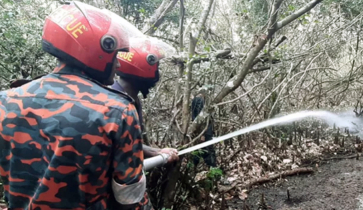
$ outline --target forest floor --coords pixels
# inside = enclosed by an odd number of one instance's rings
[[[249,190],[248,195],[245,201],[235,198],[227,202],[228,209],[244,209],[257,210],[262,194],[264,194],[265,202],[268,208],[272,210],[350,210],[359,210],[363,209],[363,189],[362,185],[363,177],[363,156],[357,160],[353,155],[346,154],[341,156],[333,155],[326,155],[318,160],[308,164],[314,168],[314,172],[307,175],[298,175],[287,177],[262,185],[256,186]],[[244,201],[246,203],[249,208],[244,208]],[[288,200],[288,192],[290,197]]]

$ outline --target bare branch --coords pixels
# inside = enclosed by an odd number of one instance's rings
[[[185,81],[183,105],[183,112],[182,110],[183,118],[183,130],[184,134],[187,134],[190,120],[190,108],[189,103],[191,91],[190,86],[191,88],[192,75],[194,60],[195,50],[197,42],[208,18],[214,0],[209,0],[208,4],[204,10],[198,25],[198,31],[196,35],[194,37],[190,32],[189,41],[189,57],[187,65],[187,80]]]
[[[259,53],[264,47],[267,43],[268,40],[272,38],[275,32],[283,26],[276,23],[279,8],[283,0],[276,0],[271,13],[271,16],[268,28],[268,34],[259,36],[255,45],[248,54],[246,59],[239,73],[236,78],[231,79],[223,88],[219,93],[214,100],[214,103],[220,103],[223,99],[227,95],[239,87],[239,86],[243,81],[245,77],[249,72],[249,71],[253,66],[255,59]],[[302,15],[310,10],[315,6],[323,0],[315,0],[311,2],[317,2],[315,3],[310,3],[298,11],[304,11],[304,13],[299,12],[298,14]],[[286,25],[295,19],[291,19],[291,21],[287,22],[282,22]]]
[[[184,20],[185,12],[184,4],[184,0],[180,0],[180,19],[179,24],[180,22],[179,35],[179,50],[182,52],[184,50],[183,33]],[[174,98],[178,98],[181,92],[181,85],[183,80],[184,70],[184,64],[181,60],[181,62],[175,62],[180,65],[178,65],[178,80],[176,84],[175,96],[177,96]]]
[[[268,67],[263,67],[255,69],[252,69],[248,72],[251,73],[260,72],[265,71],[270,69],[272,67],[266,66]]]
[[[183,112],[182,110],[183,118],[183,133],[186,134],[188,129],[189,123],[190,110],[189,103],[190,95],[191,91],[190,89],[192,78],[193,58],[188,62],[187,67],[187,80],[185,81],[183,105]],[[192,57],[195,53],[195,49],[197,41],[193,38],[192,34],[190,33],[189,52],[189,56]]]
[[[237,77],[237,78],[230,80],[227,84],[220,92],[214,100],[214,103],[218,103],[222,101],[224,97],[228,95],[228,94],[236,89],[241,84],[248,72],[252,67],[253,62],[255,58],[256,58],[258,54],[263,48],[266,44],[268,39],[264,38],[260,38],[259,40],[259,44],[254,47],[249,53],[245,61],[242,66],[242,69]]]
[[[230,48],[226,48],[226,49],[215,51],[217,52],[207,53],[201,53],[197,54],[201,57],[193,58],[193,62],[194,64],[204,62],[210,61],[210,59],[214,57],[214,58],[229,59],[234,58],[231,54],[231,50]],[[173,63],[186,63],[186,60],[189,59],[185,56],[180,56],[182,57],[173,57],[172,60]],[[207,57],[202,57],[205,56]]]
[[[175,45],[179,45],[181,44],[177,41],[173,39],[161,36],[154,35],[150,35],[153,37],[168,41],[174,44]]]
[[[249,94],[253,90],[257,87],[263,84],[269,76],[269,75],[271,71],[261,80],[262,81],[251,88],[251,89],[244,94],[241,95],[234,99],[224,102],[213,105],[215,106],[219,106],[224,105],[230,103],[232,103]]]
[[[252,67],[255,59],[260,51],[263,49],[266,44],[268,40],[268,38],[271,38],[275,31],[276,26],[275,21],[277,18],[278,10],[282,2],[282,0],[277,0],[274,5],[272,12],[272,17],[270,18],[269,29],[268,35],[263,35],[257,38],[256,45],[251,50],[248,54],[246,59],[238,76],[229,81],[227,84],[220,92],[214,100],[214,103],[220,103],[223,99],[226,96],[231,92],[238,88],[239,86],[243,81],[245,77],[249,71]]]
[[[183,41],[183,33],[184,19],[185,15],[184,0],[180,0],[180,20],[179,25],[180,23],[179,34],[179,45],[180,51],[183,51],[184,46]]]
[[[287,82],[286,80],[286,84],[292,81],[293,81],[294,78],[301,75],[302,74],[305,74],[306,72],[320,69],[321,68],[310,68],[312,69],[307,69],[301,72],[299,72],[295,74],[289,79],[288,80]],[[277,90],[281,85],[282,87],[282,85],[287,78],[285,78],[280,84],[275,87],[277,88],[275,88],[265,97],[263,101],[259,104],[258,109],[260,109],[264,102],[271,96],[273,92]],[[300,80],[304,77],[302,76],[300,78]],[[296,84],[298,84],[297,82]]]
[[[150,19],[148,27],[148,29],[146,29],[144,33],[150,35],[154,34],[158,27],[162,24],[167,13],[169,13],[174,7],[178,0],[164,0],[157,10],[155,12]]]
[[[182,110],[178,109],[174,114],[170,121],[168,126],[166,130],[162,139],[164,141],[167,135],[170,131],[172,127],[172,126],[174,123],[176,118],[180,112]]]
[[[198,40],[201,33],[202,32],[209,15],[211,8],[213,4],[214,0],[209,0],[208,6],[205,8],[201,16],[201,18],[199,22],[197,27],[198,31],[197,32],[194,36],[194,38],[196,38]]]
[[[313,8],[318,4],[322,2],[324,0],[314,0],[309,3],[292,14],[284,19],[278,22],[277,25],[276,29],[278,30],[285,26],[299,17],[309,11]]]
[[[206,122],[207,122],[205,127],[202,132],[187,144],[182,146],[186,148],[187,147],[188,147],[201,138],[201,136],[205,133],[208,128],[209,124],[209,120],[206,120]],[[209,118],[210,117],[206,118],[209,119]]]
[[[279,9],[283,0],[276,0],[273,6],[273,7],[269,24],[267,39],[271,39],[274,34],[277,30],[277,17]]]
[[[205,121],[206,123],[206,121],[210,115],[211,114],[207,113],[207,109],[205,107],[202,112],[198,115],[192,123],[189,129],[189,133],[193,133],[197,130],[201,128],[201,126]]]

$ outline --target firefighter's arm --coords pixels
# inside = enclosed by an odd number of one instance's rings
[[[145,145],[143,145],[143,150],[145,157],[146,158],[150,157],[154,157],[154,156],[158,155],[161,150],[162,149],[156,148],[155,148]]]
[[[145,157],[153,157],[162,154],[168,154],[168,163],[175,162],[173,161],[178,161],[179,159],[178,155],[178,151],[176,149],[172,148],[162,148],[164,149],[155,148],[145,145],[143,145],[143,149]]]
[[[113,152],[114,156],[113,163],[114,170],[112,178],[112,187],[113,193],[117,202],[123,205],[128,205],[135,204],[141,201],[144,195],[146,188],[146,178],[143,172],[143,149],[141,137],[141,131],[136,112],[134,107],[129,106],[129,108],[125,109],[121,117],[121,122],[118,124],[119,128],[115,138]]]

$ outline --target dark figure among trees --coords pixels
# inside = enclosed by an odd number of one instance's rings
[[[200,160],[200,158],[203,158],[206,164],[211,167],[216,167],[216,158],[215,151],[213,145],[209,146],[197,151],[197,155],[194,155],[193,160],[195,167],[199,164]],[[194,121],[195,119],[203,109],[205,102],[206,94],[206,90],[203,89],[196,95],[192,101],[191,109],[192,115],[192,120]],[[212,140],[214,131],[213,123],[213,119],[214,118],[210,117],[207,130],[204,133],[201,137],[200,142],[202,142]]]

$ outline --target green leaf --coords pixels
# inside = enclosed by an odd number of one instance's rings
[[[208,178],[212,179],[216,179],[222,176],[223,175],[223,171],[219,168],[211,168],[207,175]]]
[[[288,8],[289,11],[294,11],[295,9],[296,8],[292,5],[289,5]]]

